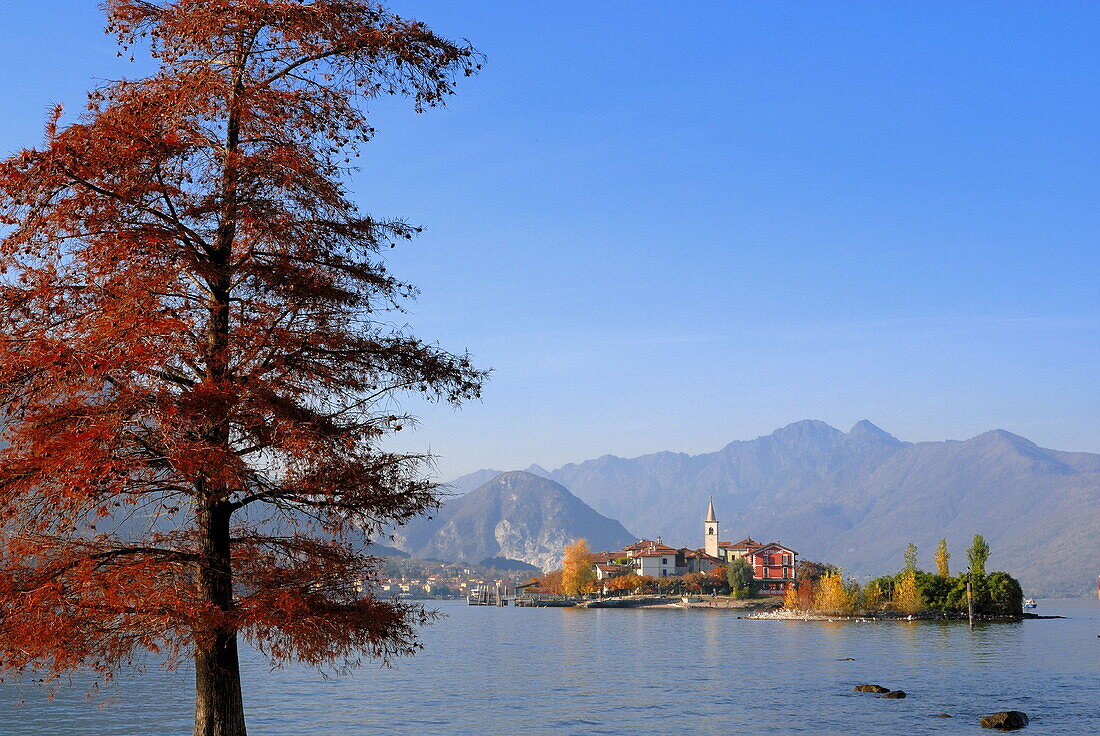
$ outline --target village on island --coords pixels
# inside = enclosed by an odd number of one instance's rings
[[[641,540],[615,552],[606,551],[592,555],[592,568],[597,588],[606,593],[623,587],[614,585],[611,581],[632,576],[642,579],[649,578],[656,582],[663,578],[711,574],[737,561],[744,561],[751,570],[751,585],[758,594],[780,596],[795,585],[797,552],[778,541],[762,544],[748,537],[738,542],[719,541],[719,523],[712,500],[708,505],[704,528],[704,546],[698,549],[674,548],[664,544],[659,536],[656,540]]]
[[[952,576],[946,539],[941,539],[933,555],[934,573],[920,569],[916,544],[906,546],[900,571],[861,582],[832,565],[798,559],[798,551],[778,540],[762,543],[748,537],[736,542],[720,540],[720,523],[711,500],[703,524],[703,547],[673,547],[661,539],[643,539],[615,551],[591,552],[583,539],[565,547],[561,568],[513,585],[511,593],[500,583],[475,587],[466,597],[471,605],[580,606],[591,608],[652,607],[735,608],[754,618],[863,618],[965,620],[1019,620],[1035,602],[1024,599],[1019,581],[1003,571],[985,572],[990,549],[982,534],[975,534],[966,555],[967,569]]]
[[[661,537],[639,540],[618,550],[581,554],[586,573],[574,593],[630,599],[630,593],[708,594],[728,587],[728,567],[736,561],[743,561],[744,591],[776,599],[794,587],[798,568],[797,552],[779,541],[761,543],[749,537],[736,542],[720,541],[720,525],[712,500],[707,508],[703,532],[704,545],[696,549],[665,545]],[[404,598],[422,599],[465,598],[473,605],[492,605],[512,601],[520,605],[562,606],[583,602],[561,588],[562,569],[537,576],[520,571],[463,563],[392,561],[391,574],[378,586],[381,593]],[[567,558],[571,549],[586,545],[584,539],[565,549]]]
[[[523,570],[434,562],[434,569],[412,567],[414,578],[403,572],[382,582],[381,593],[410,598],[464,598],[469,605],[488,606],[618,608],[652,607],[715,608],[739,609],[754,618],[831,618],[842,617],[1019,620],[1027,606],[1019,582],[1005,572],[985,572],[990,550],[982,535],[976,533],[966,555],[967,569],[952,576],[946,540],[940,540],[933,557],[935,573],[919,569],[917,549],[913,543],[908,544],[900,571],[860,582],[833,565],[800,559],[798,551],[778,540],[762,543],[748,537],[735,542],[721,540],[719,516],[710,500],[703,523],[703,545],[698,548],[669,546],[660,538],[639,540],[618,550],[592,551],[583,538],[564,547],[561,567],[537,575],[532,565]]]

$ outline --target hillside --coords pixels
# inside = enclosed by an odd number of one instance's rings
[[[491,479],[463,496],[449,499],[434,518],[417,520],[396,530],[394,545],[415,557],[475,561],[501,557],[528,563],[547,570],[559,563],[564,546],[580,538],[586,538],[594,549],[619,548],[637,539],[618,522],[600,515],[559,484],[528,472],[516,471],[491,475]]]
[[[963,441],[905,443],[864,420],[845,433],[820,421],[801,421],[754,440],[732,442],[716,452],[698,455],[664,452],[628,459],[608,455],[545,473],[602,513],[617,519],[644,536],[661,536],[676,545],[701,545],[701,522],[708,497],[713,496],[725,538],[783,539],[805,557],[830,561],[857,575],[887,573],[901,566],[902,550],[910,540],[920,547],[922,565],[931,568],[931,551],[940,537],[947,537],[955,568],[965,565],[965,549],[974,532],[983,532],[992,547],[991,569],[1004,569],[1019,577],[1028,591],[1037,594],[1083,594],[1094,589],[1100,564],[1100,455],[1049,450],[1001,429]],[[462,489],[463,478],[452,483]]]

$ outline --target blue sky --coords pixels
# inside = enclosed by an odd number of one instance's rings
[[[908,440],[963,438],[999,426],[1055,448],[1100,452],[1100,205],[1100,4],[1092,2],[535,3],[422,1],[392,5],[454,37],[468,37],[489,59],[481,76],[464,82],[447,109],[419,115],[389,100],[377,106],[378,138],[368,149],[353,187],[367,212],[408,218],[428,228],[419,240],[392,253],[392,267],[424,291],[407,319],[417,333],[456,350],[466,348],[495,371],[482,400],[457,411],[406,401],[423,425],[394,446],[436,451],[443,478],[481,467],[552,466],[609,452],[626,456],[664,449],[699,453],[808,417],[846,428],[863,417]],[[1,150],[39,142],[45,110],[56,101],[80,107],[83,91],[98,80],[136,71],[118,59],[92,3],[56,0],[8,8],[0,34]]]

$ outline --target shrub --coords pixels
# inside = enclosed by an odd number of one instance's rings
[[[1023,597],[1021,586],[1017,580],[1004,572],[997,571],[988,575],[985,580],[987,613],[1006,615],[1013,615],[1022,613]]]

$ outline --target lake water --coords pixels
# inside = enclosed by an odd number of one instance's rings
[[[326,680],[310,669],[295,667],[271,672],[256,652],[248,652],[244,675],[249,728],[252,736],[481,734],[785,734],[905,736],[979,734],[978,716],[1000,710],[1024,710],[1032,719],[1026,734],[1100,734],[1100,603],[1094,600],[1041,601],[1037,611],[1071,618],[975,626],[938,623],[846,623],[743,620],[726,611],[475,608],[448,602],[433,605],[449,616],[425,631],[426,651],[387,670],[369,666],[348,677]],[[193,684],[190,673],[155,671],[121,683],[105,707],[86,699],[81,686],[63,689],[51,703],[35,686],[9,683],[0,686],[0,733],[23,736],[190,734]],[[885,700],[851,690],[862,682],[906,690],[907,700]]]

